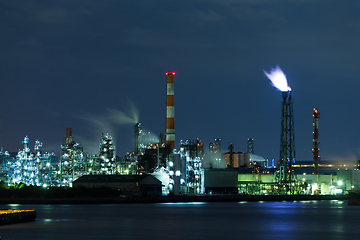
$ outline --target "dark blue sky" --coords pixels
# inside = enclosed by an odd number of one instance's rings
[[[224,152],[229,143],[233,143],[236,151],[246,151],[247,137],[255,138],[255,153],[269,159],[279,159],[281,104],[281,93],[273,87],[263,73],[278,65],[283,69],[293,90],[296,148],[297,160],[312,160],[312,113],[314,106],[321,112],[320,123],[320,155],[323,160],[352,160],[360,157],[358,120],[360,116],[358,109],[360,38],[360,2],[354,1],[320,0],[297,0],[291,1],[257,0],[127,1],[95,1],[91,0],[49,1],[22,0],[18,1],[1,1],[0,6],[0,66],[1,92],[0,144],[6,151],[16,151],[22,147],[21,141],[26,134],[30,139],[32,145],[37,138],[44,143],[44,150],[58,152],[67,127],[72,127],[75,138],[89,153],[97,153],[98,140],[102,132],[112,134],[116,141],[117,155],[121,156],[133,150],[134,111],[138,113],[139,119],[145,129],[157,135],[165,131],[166,71],[175,71],[175,120],[177,144],[180,139],[201,139],[206,147],[217,138],[221,138]]]

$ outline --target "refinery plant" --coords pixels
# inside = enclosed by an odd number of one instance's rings
[[[141,123],[137,122],[134,127],[134,150],[122,157],[117,156],[113,138],[109,133],[99,133],[99,153],[94,155],[89,154],[73,137],[72,128],[66,128],[66,133],[60,148],[60,156],[50,153],[44,153],[40,150],[44,144],[38,140],[35,141],[33,153],[31,152],[27,135],[22,142],[24,148],[16,153],[0,150],[0,180],[9,186],[16,186],[20,184],[49,187],[72,187],[80,183],[89,186],[100,186],[88,181],[95,178],[99,179],[103,176],[107,176],[108,181],[129,181],[130,177],[144,182],[149,180],[153,185],[157,182],[150,178],[144,180],[144,176],[150,175],[158,180],[162,195],[241,194],[275,195],[288,194],[344,194],[347,190],[360,188],[360,175],[358,169],[359,165],[348,166],[327,162],[320,162],[319,149],[319,123],[320,113],[317,109],[313,109],[313,161],[296,161],[292,90],[288,85],[286,77],[280,68],[276,67],[268,73],[264,71],[265,75],[278,90],[282,93],[280,141],[280,154],[278,160],[269,160],[254,154],[254,145],[255,141],[252,137],[247,140],[247,152],[235,151],[235,144],[229,143],[227,152],[222,152],[221,139],[217,138],[208,145],[208,157],[204,152],[204,144],[200,139],[179,141],[180,145],[179,150],[175,149],[176,138],[175,129],[174,72],[166,72],[166,116],[165,137],[161,132],[158,138],[150,139],[151,133],[144,131]],[[121,191],[126,195],[131,195],[132,188]],[[130,176],[127,179],[120,176]]]

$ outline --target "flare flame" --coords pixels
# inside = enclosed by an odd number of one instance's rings
[[[270,73],[267,73],[264,69],[264,72],[267,77],[272,83],[272,85],[278,89],[283,92],[291,91],[291,89],[288,85],[287,81],[286,76],[280,68],[279,66],[275,67],[277,68],[271,69]]]

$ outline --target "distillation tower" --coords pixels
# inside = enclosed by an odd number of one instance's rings
[[[30,152],[29,142],[29,138],[26,136],[22,142],[24,147],[19,151],[14,159],[9,158],[6,164],[7,174],[7,180],[8,185],[22,183],[26,185],[46,186],[50,186],[55,185],[56,181],[56,169],[57,169],[54,165],[56,158],[55,153],[46,153],[42,154],[41,150],[43,143],[36,139],[34,147],[35,153]]]
[[[67,185],[81,176],[86,172],[86,154],[84,154],[83,147],[79,143],[75,142],[75,138],[72,135],[72,128],[66,128],[66,137],[63,138],[63,143],[61,147],[60,166],[59,164],[60,172],[60,179],[61,183],[59,184]]]
[[[318,131],[319,125],[320,112],[315,108],[314,107],[313,116],[313,125],[314,129],[313,136],[313,146],[314,148],[312,149],[314,161],[314,174],[319,174],[319,163],[320,159],[319,152],[319,139],[318,141],[319,133]]]
[[[169,190],[176,195],[181,194],[201,194],[202,188],[201,189],[202,183],[201,171],[202,167],[202,161],[204,157],[204,147],[202,142],[198,138],[194,141],[190,141],[188,140],[180,142],[180,151],[170,154],[169,159],[168,165],[169,175]]]
[[[106,174],[115,174],[116,170],[116,162],[115,145],[114,145],[112,137],[107,133],[108,134],[102,134],[99,141],[99,154],[101,169],[101,173]]]

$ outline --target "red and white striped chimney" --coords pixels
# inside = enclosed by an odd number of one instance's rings
[[[166,72],[167,80],[167,92],[166,113],[166,146],[173,148],[175,148],[175,122],[174,97],[174,78],[175,72]]]

